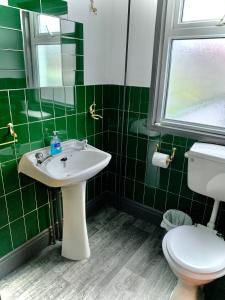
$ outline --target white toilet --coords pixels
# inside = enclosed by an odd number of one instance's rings
[[[215,201],[210,220],[207,226],[199,225],[186,225],[177,227],[169,231],[164,237],[162,245],[164,255],[171,269],[178,278],[178,283],[171,296],[170,300],[191,300],[202,299],[201,286],[225,275],[225,242],[221,237],[217,236],[217,231],[214,229],[220,201],[225,201],[225,147],[216,145],[201,143],[195,143],[191,148],[189,152],[185,155],[188,159],[188,184],[189,188],[198,193],[214,198]]]

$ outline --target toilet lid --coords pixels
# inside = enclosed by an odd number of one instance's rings
[[[225,244],[224,240],[220,238],[213,233],[205,229],[200,227],[191,226],[183,225],[185,226],[180,226],[168,232],[167,241],[167,248],[169,253],[173,260],[188,270],[193,272],[202,273],[213,273],[222,270],[225,266]]]

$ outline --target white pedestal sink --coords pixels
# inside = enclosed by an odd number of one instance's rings
[[[111,155],[107,153],[89,145],[83,150],[81,147],[81,142],[75,140],[71,140],[63,143],[62,142],[63,152],[57,155],[49,157],[49,147],[36,150],[25,154],[21,159],[19,163],[19,172],[31,177],[51,187],[61,187],[63,199],[63,212],[64,216],[62,250],[62,256],[74,260],[80,260],[90,257],[90,251],[86,223],[85,203],[86,181],[87,180],[95,175],[108,165],[111,158]],[[38,163],[35,156],[37,153],[41,153],[42,161]]]

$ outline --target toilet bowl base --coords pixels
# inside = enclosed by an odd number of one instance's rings
[[[204,300],[204,297],[202,292],[202,288],[198,286],[194,286],[186,284],[183,281],[179,280],[178,280],[177,284],[172,293],[170,297],[170,300]]]

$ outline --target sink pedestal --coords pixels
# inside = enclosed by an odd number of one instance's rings
[[[86,182],[82,182],[75,185],[67,187],[62,187],[63,209],[64,220],[63,225],[62,256],[69,259],[74,260],[82,260],[90,257],[90,250],[87,231],[86,220],[85,200],[86,190]]]

